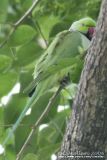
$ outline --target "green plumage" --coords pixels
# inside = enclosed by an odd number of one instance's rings
[[[96,22],[91,18],[89,17],[85,17],[87,18],[83,18],[77,21],[72,24],[69,30],[72,31],[70,30],[78,31],[84,34],[87,34],[88,29],[91,27],[95,27],[96,26]]]
[[[52,76],[55,77],[56,75],[56,83],[61,80],[64,76],[66,76],[69,71],[70,73],[70,67],[75,61],[75,60],[79,54],[80,56],[80,50],[87,50],[90,41],[83,35],[80,32],[76,31],[71,31],[73,32],[68,31],[64,31],[60,33],[55,37],[55,38],[43,55],[40,58],[37,63],[35,67],[34,74],[34,80],[32,84],[29,87],[30,90],[43,80],[47,79]],[[54,80],[54,84],[55,86],[55,82]]]

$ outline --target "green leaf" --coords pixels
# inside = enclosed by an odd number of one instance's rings
[[[31,0],[32,1],[27,0],[23,0],[25,1],[21,0],[21,4],[24,11],[24,12],[28,9],[30,9],[28,8],[32,5],[33,1]]]
[[[36,34],[34,29],[30,26],[26,25],[20,25],[15,31],[10,38],[8,43],[11,47],[15,47],[21,45],[22,45],[32,40],[32,39],[35,35]]]
[[[42,160],[42,159],[46,160],[50,160],[51,158],[51,156],[52,154],[57,152],[61,144],[59,143],[55,144],[47,145],[46,147],[42,148],[37,152],[38,158],[38,160]],[[43,157],[44,157],[44,158],[43,159]]]
[[[39,160],[37,155],[30,153],[26,155],[22,160]]]
[[[55,24],[59,22],[59,18],[52,15],[47,15],[49,16],[44,16],[40,18],[39,19],[38,21],[40,25],[42,31],[46,39],[50,38],[49,37],[49,35],[50,31]]]
[[[49,102],[49,100],[52,96],[54,93],[52,92],[45,92],[38,100],[34,106],[33,105],[32,111],[30,116],[33,122],[34,121],[35,122],[40,116],[46,107]],[[56,96],[58,97],[56,98],[54,103],[52,104],[50,112],[49,112],[47,117],[47,114],[45,118],[44,116],[44,119],[42,123],[46,123],[52,118],[56,115],[57,111],[57,108],[59,101],[60,96]]]
[[[47,147],[49,145],[53,144],[60,143],[63,138],[63,136],[65,129],[66,120],[67,116],[69,116],[71,110],[69,109],[67,109],[61,112],[57,113],[56,114],[54,118],[51,118],[50,122],[46,124],[48,124],[48,126],[44,128],[39,132],[38,137],[37,144],[39,149],[41,150],[43,148]]]
[[[6,45],[1,48],[0,49],[0,55],[5,55],[6,56],[13,57],[11,50],[11,48]]]
[[[23,109],[24,105],[25,106],[27,99],[27,97],[23,97],[18,94],[15,94],[14,96],[13,94],[11,98],[5,107],[4,110],[4,117],[5,123],[6,125],[10,124],[14,124],[16,121],[18,117]]]
[[[61,91],[63,92],[61,92],[64,97],[64,98],[68,100],[69,99],[74,99],[75,95],[77,91],[77,84],[72,83],[67,86],[66,87],[66,88]]]
[[[59,22],[53,26],[50,32],[49,37],[53,37],[60,32],[64,30],[66,30],[70,27],[65,23],[61,22]]]
[[[26,115],[24,119],[23,120],[20,125],[15,132],[15,149],[17,153],[18,153],[26,140],[29,134],[33,127],[33,123],[29,117],[29,115]],[[28,145],[27,148],[26,148],[24,153],[34,152],[34,151],[38,149],[38,146],[35,144],[37,144],[38,134],[38,128],[37,128],[29,143],[30,144],[32,145]],[[19,140],[20,138],[20,142]]]
[[[0,159],[1,160],[5,160],[3,159],[8,160],[15,160],[16,159],[16,155],[14,147],[15,146],[9,145],[7,147],[6,145],[5,151],[6,149],[5,156],[3,153],[3,158],[1,159]],[[0,157],[1,158],[1,154]]]
[[[3,22],[1,23],[5,22],[7,13],[8,4],[8,0],[1,0],[0,5],[0,23]]]
[[[0,97],[1,97],[9,93],[9,92],[13,87],[16,83],[18,79],[18,76],[16,72],[9,72],[7,73],[3,74],[5,73],[0,74]]]
[[[66,109],[61,112],[58,112],[54,118],[50,121],[49,126],[52,128],[54,128],[54,132],[52,133],[48,136],[47,137],[48,141],[51,141],[49,142],[54,143],[61,142],[63,138],[65,130],[66,125],[66,121],[67,117],[70,117],[68,116],[72,113],[71,112],[70,108]]]
[[[11,66],[12,60],[10,57],[4,55],[0,55],[0,72],[2,72],[6,70],[7,68],[7,71],[10,66]]]
[[[17,61],[18,65],[22,66],[29,65],[27,64],[31,63],[37,59],[41,54],[42,50],[38,44],[34,42],[29,42],[31,43],[28,43],[25,45],[19,48],[19,49],[16,53]]]
[[[4,112],[3,107],[0,107],[0,142],[4,140],[3,139],[4,135],[3,137],[4,131],[4,125],[3,127],[4,123],[4,116],[3,112],[4,114],[3,110]]]

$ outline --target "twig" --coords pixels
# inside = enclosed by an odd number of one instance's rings
[[[59,94],[63,88],[63,85],[60,85],[60,87],[58,89],[53,95],[50,99],[48,104],[47,105],[45,109],[39,118],[34,125],[27,139],[21,149],[17,156],[16,160],[20,160],[20,159],[23,154],[23,153],[31,139],[34,134],[36,129],[46,115],[46,113],[47,115],[50,109],[51,109],[52,105],[54,102],[56,98]]]
[[[36,21],[35,23],[33,19],[31,19],[34,26],[37,31],[39,32],[45,43],[45,46],[48,47],[48,44],[46,39],[43,33],[39,24],[37,20]]]
[[[17,22],[12,25],[13,26],[6,39],[0,44],[0,48],[1,48],[6,44],[8,40],[16,29],[25,19],[27,17],[31,14],[33,10],[36,6],[40,0],[35,0],[31,6],[24,14]]]
[[[25,13],[14,25],[15,26],[19,26],[21,22],[22,24],[23,20],[31,14],[33,10],[36,6],[38,4],[39,0],[35,0],[31,6]]]

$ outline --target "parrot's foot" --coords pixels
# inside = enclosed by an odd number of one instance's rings
[[[63,78],[60,82],[60,84],[64,87],[68,85],[70,81],[70,76],[68,72],[68,75]]]

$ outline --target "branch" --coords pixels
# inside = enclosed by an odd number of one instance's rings
[[[60,87],[58,89],[53,95],[50,99],[48,104],[47,105],[45,109],[39,118],[34,125],[27,139],[21,149],[17,156],[16,160],[20,160],[20,159],[23,154],[23,153],[31,139],[34,134],[36,129],[46,115],[47,113],[48,115],[50,108],[51,110],[52,105],[54,102],[56,98],[59,94],[63,88],[63,85],[60,85]]]
[[[33,10],[36,6],[38,4],[39,0],[35,0],[32,5],[25,13],[14,25],[15,27],[16,25],[16,27],[20,25],[20,23],[22,23],[26,17],[27,17],[31,14]]]
[[[16,29],[26,18],[27,17],[30,15],[38,3],[39,2],[41,1],[39,0],[35,0],[31,6],[24,14],[14,25],[13,23],[13,27],[10,31],[6,39],[0,44],[0,48],[1,48],[6,44],[8,40],[14,32]]]
[[[34,21],[31,16],[31,20],[33,24],[35,29],[40,33],[40,35],[44,41],[46,48],[48,47],[48,43],[44,35],[38,22],[39,21],[34,22]]]

